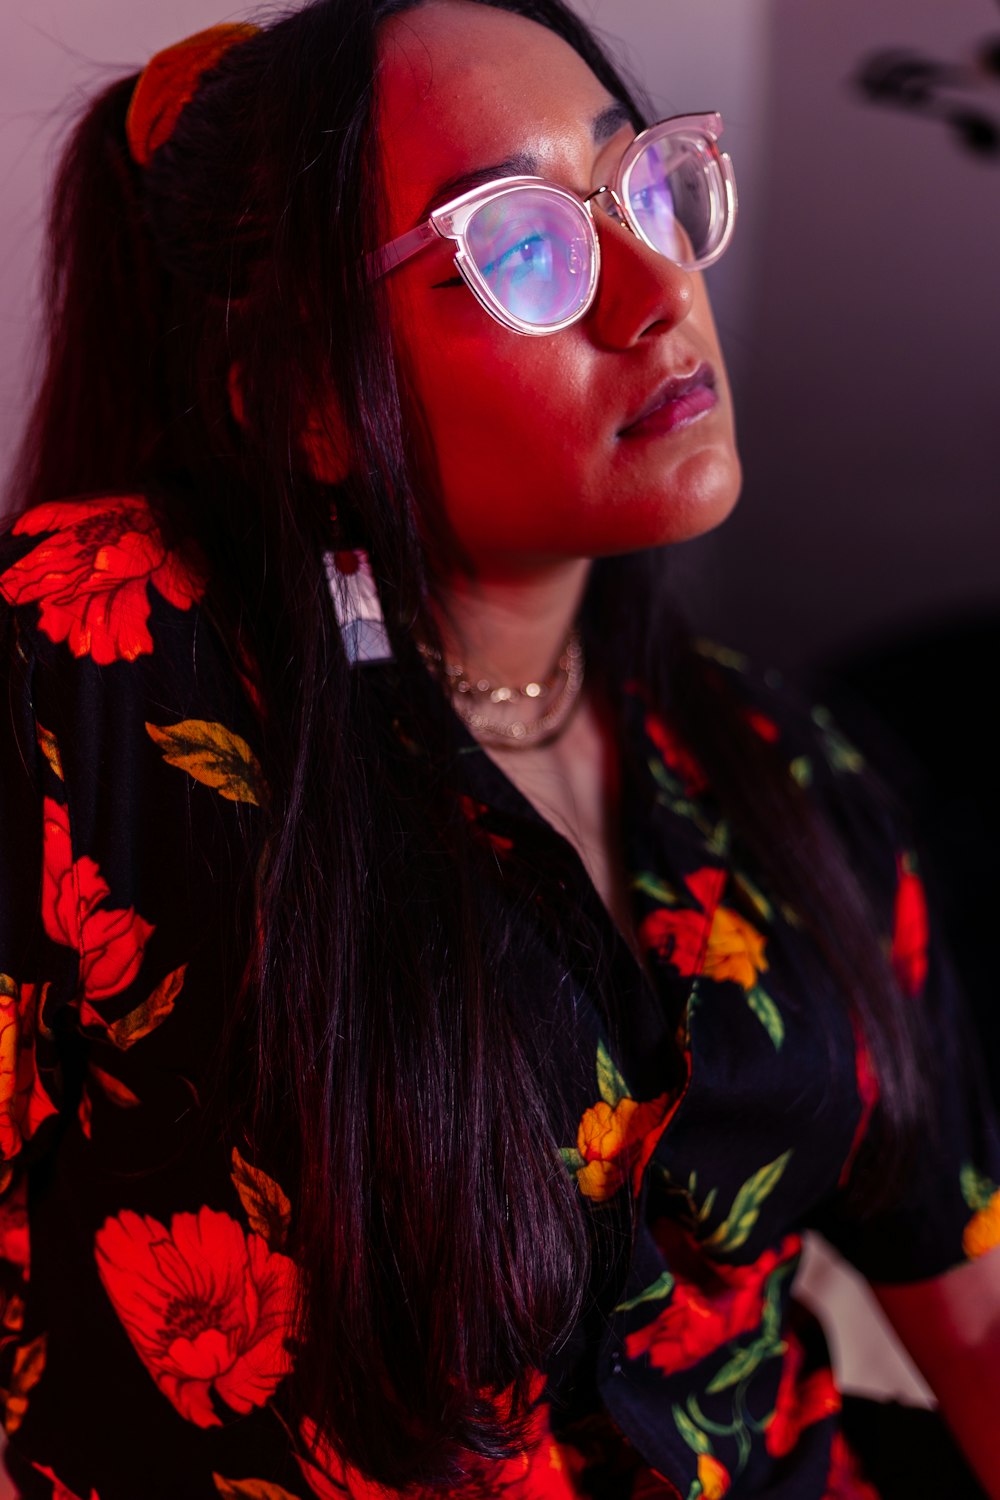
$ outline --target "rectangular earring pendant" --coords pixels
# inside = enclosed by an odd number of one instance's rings
[[[385,624],[376,584],[367,553],[361,550],[337,550],[324,553],[324,562],[330,590],[347,657],[351,665],[391,661],[394,657]]]

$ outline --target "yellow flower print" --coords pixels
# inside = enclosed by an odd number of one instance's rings
[[[626,1180],[638,1157],[646,1155],[643,1149],[649,1136],[664,1124],[669,1096],[662,1095],[647,1103],[625,1096],[612,1105],[602,1100],[584,1112],[578,1131],[577,1148],[584,1165],[577,1170],[578,1185],[583,1195],[596,1201],[603,1201],[612,1196]]]
[[[1000,1243],[1000,1189],[996,1189],[984,1207],[974,1214],[965,1227],[963,1234],[963,1248],[967,1257],[971,1259],[978,1258]]]
[[[733,980],[749,992],[756,986],[759,975],[769,967],[765,954],[765,938],[747,921],[733,910],[720,905],[714,913],[704,966],[704,975],[718,981]]]

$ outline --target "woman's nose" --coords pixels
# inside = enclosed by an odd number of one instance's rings
[[[599,206],[593,216],[599,240],[601,258],[600,275],[596,298],[589,319],[593,333],[601,343],[616,347],[630,347],[649,332],[665,332],[683,322],[693,307],[694,275],[648,245],[618,217],[613,206],[611,215]]]

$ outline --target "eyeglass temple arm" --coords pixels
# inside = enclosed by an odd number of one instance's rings
[[[371,279],[377,279],[417,253],[426,245],[440,238],[430,219],[397,238],[377,252],[370,253],[367,257],[368,272]]]

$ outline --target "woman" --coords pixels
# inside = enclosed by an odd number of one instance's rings
[[[0,570],[5,642],[1,936],[4,1012],[7,1463],[25,1497],[426,1495],[878,1495],[848,1437],[821,1330],[789,1296],[804,1226],[818,1224],[871,1276],[991,1493],[1000,1493],[995,1439],[999,1144],[943,958],[928,946],[922,888],[903,825],[834,726],[727,653],[695,648],[659,601],[660,548],[721,522],[739,489],[730,396],[699,268],[725,247],[735,206],[713,116],[652,128],[590,34],[558,2],[320,0],[265,28],[218,28],[169,50],[95,101],[65,156],[53,206],[50,362],[24,445]],[[975,1491],[952,1452],[952,1493]]]

